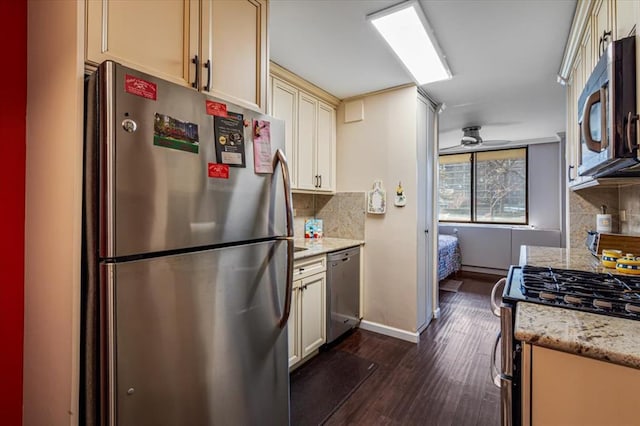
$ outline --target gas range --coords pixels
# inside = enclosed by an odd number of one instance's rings
[[[548,305],[631,319],[640,320],[640,277],[618,275],[545,267],[523,266],[511,266],[503,294],[503,301],[523,301]]]

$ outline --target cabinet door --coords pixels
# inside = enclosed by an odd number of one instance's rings
[[[300,91],[298,101],[298,131],[297,144],[298,182],[298,189],[311,190],[315,190],[318,182],[315,164],[316,164],[316,146],[318,106],[318,101],[314,98]]]
[[[529,368],[523,370],[523,374],[530,377],[530,386],[523,386],[523,396],[530,398],[530,412],[531,425],[627,425],[638,424],[637,413],[637,403],[640,392],[640,370],[536,346],[526,345],[523,355],[531,354]],[[528,424],[526,417],[523,424]],[[529,388],[531,393],[527,395]]]
[[[593,34],[592,29],[595,27],[590,24],[587,24],[583,38],[580,47],[581,55],[584,68],[583,71],[588,77],[593,70],[599,58],[598,46],[599,40],[599,34]]]
[[[301,359],[300,346],[300,331],[299,327],[300,315],[300,281],[295,281],[293,287],[291,304],[290,317],[287,325],[288,331],[288,365],[290,367],[297,363]]]
[[[334,166],[335,162],[335,111],[332,107],[320,102],[318,108],[317,144],[316,155],[316,172],[319,177],[319,184],[318,188],[323,191],[335,191],[335,170]]]
[[[620,0],[615,3],[616,12],[615,13],[615,26],[616,30],[615,39],[620,39],[629,36],[640,15],[640,2],[637,0]]]
[[[216,0],[202,2],[203,17],[202,22],[202,83],[201,90],[239,105],[262,112],[266,110],[266,96],[268,67],[267,48],[267,0]],[[208,81],[212,83],[208,91],[205,87]],[[204,68],[208,60],[211,64],[209,68]]]
[[[198,2],[194,0],[173,0],[157,1],[137,0],[125,1],[91,0],[86,2],[87,9],[86,42],[86,61],[95,65],[107,60],[112,60],[136,69],[185,86],[190,86],[195,79],[195,66],[190,62],[198,50]]]
[[[301,280],[301,323],[300,321],[301,331],[302,357],[306,357],[322,345],[326,340],[326,334],[325,309],[326,303],[325,294],[326,282],[325,273],[317,274]]]
[[[594,5],[592,15],[592,24],[593,43],[596,54],[596,59],[599,58],[600,54],[613,39],[611,34],[608,36],[607,40],[602,42],[602,47],[600,47],[600,41],[604,34],[604,33],[612,30],[611,20],[611,12],[612,8],[610,4],[610,0],[598,0]]]
[[[296,133],[297,125],[298,97],[298,90],[280,80],[273,78],[271,102],[271,115],[285,121],[285,153],[289,161],[291,176],[291,183],[293,188],[297,188],[297,177],[298,173],[297,162],[297,137]]]
[[[570,124],[573,128],[573,134],[572,141],[570,141],[572,158],[571,163],[575,165],[572,175],[575,176],[575,180],[570,184],[575,185],[585,180],[578,175],[578,167],[580,166],[581,162],[580,128],[578,124],[578,119],[580,112],[578,109],[578,100],[584,86],[585,81],[584,74],[584,64],[582,55],[583,51],[580,49],[575,59],[572,75],[572,99],[571,101],[575,107],[574,113],[570,120]]]

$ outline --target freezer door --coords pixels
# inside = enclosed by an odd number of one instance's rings
[[[287,246],[285,241],[271,241],[254,244],[130,262],[102,265],[108,288],[107,305],[108,329],[112,330],[108,337],[111,366],[107,368],[112,392],[108,397],[112,413],[108,423],[120,426],[169,425],[287,425],[289,421],[289,384],[286,328],[278,327],[284,303]]]
[[[254,119],[268,120],[270,125],[271,161],[277,148],[284,148],[284,122],[226,103],[227,112],[241,113],[249,126],[239,129],[244,141],[245,167],[226,164],[229,173],[215,165],[238,157],[217,158],[216,143],[241,145],[233,138],[216,136],[214,129],[214,116],[207,113],[212,111],[213,99],[193,90],[106,61],[98,70],[98,131],[101,196],[100,215],[100,257],[107,258],[260,239],[285,234],[284,192],[281,173],[256,173],[254,167],[254,133],[252,124]]]

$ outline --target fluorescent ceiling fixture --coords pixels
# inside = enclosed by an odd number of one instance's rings
[[[368,15],[367,18],[380,33],[414,78],[418,85],[422,85],[436,81],[450,79],[452,75],[441,53],[433,36],[427,21],[417,1],[408,1],[375,13]]]

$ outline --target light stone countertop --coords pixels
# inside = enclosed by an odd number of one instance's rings
[[[364,245],[365,242],[361,240],[357,240],[329,237],[324,237],[315,239],[295,238],[294,241],[294,246],[308,249],[306,250],[294,252],[294,260],[296,260],[304,258],[327,253],[357,246]]]
[[[558,350],[634,368],[640,369],[640,322],[638,321],[543,305],[523,302],[518,302],[514,334],[516,339],[544,347]]]
[[[549,348],[640,369],[640,321],[585,312],[553,306],[522,302],[517,302],[516,317],[514,334],[516,339]],[[602,273],[604,272],[617,273],[615,269],[605,268],[600,264],[598,259],[585,249],[571,249],[529,246],[521,246],[520,265],[545,266]]]
[[[616,274],[625,275],[624,273],[618,273],[615,268],[606,268],[601,265],[599,258],[593,255],[586,248],[563,248],[532,246],[521,246],[519,263],[521,266],[526,265],[578,270],[591,272]]]

